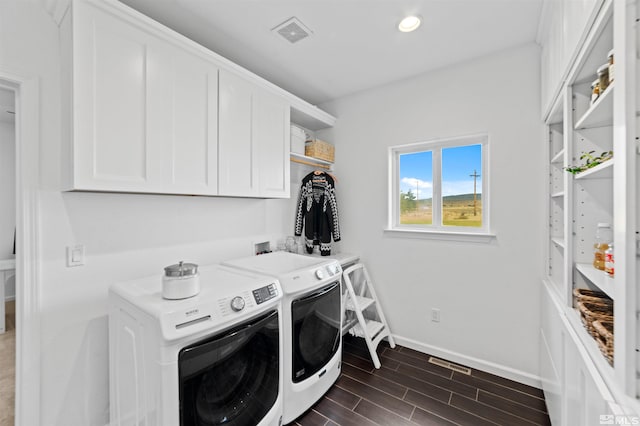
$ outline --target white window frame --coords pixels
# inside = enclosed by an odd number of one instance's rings
[[[388,226],[385,232],[397,236],[442,239],[450,239],[466,241],[481,241],[488,242],[496,236],[491,233],[489,207],[489,134],[476,134],[472,135],[436,139],[415,143],[389,147],[389,155]],[[441,224],[442,178],[442,149],[469,145],[481,145],[481,187],[482,227],[453,226],[445,226]],[[400,190],[399,163],[401,154],[418,153],[416,152],[432,151],[432,181],[433,185],[432,202],[432,225],[400,224]]]

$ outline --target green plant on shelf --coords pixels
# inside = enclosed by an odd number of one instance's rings
[[[576,166],[564,167],[566,171],[575,175],[601,164],[606,161],[611,159],[613,156],[613,151],[607,151],[603,152],[598,156],[594,156],[595,151],[588,152],[583,152],[581,156],[580,155],[580,160],[584,160],[586,162],[584,164]]]

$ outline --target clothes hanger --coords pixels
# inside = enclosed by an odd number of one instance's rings
[[[314,177],[315,179],[315,176],[326,175],[330,176],[336,184],[338,181],[338,180],[336,176],[331,173],[330,173],[327,171],[317,169],[313,171]]]

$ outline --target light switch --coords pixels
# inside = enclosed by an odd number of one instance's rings
[[[67,249],[67,267],[71,267],[80,266],[84,265],[85,249],[84,245],[78,245],[74,246],[67,246],[66,251]]]

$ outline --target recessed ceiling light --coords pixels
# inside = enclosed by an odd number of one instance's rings
[[[399,23],[398,27],[399,31],[404,32],[410,32],[416,30],[421,24],[421,18],[418,16],[407,16]]]

